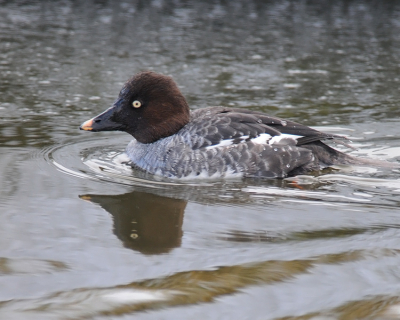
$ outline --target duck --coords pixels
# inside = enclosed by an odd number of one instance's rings
[[[296,122],[268,115],[264,113],[240,108],[229,108],[221,106],[201,108],[191,111],[185,98],[172,77],[151,71],[142,71],[132,76],[123,86],[116,100],[108,109],[91,119],[86,121],[80,126],[81,130],[96,132],[105,131],[122,131],[131,135],[134,139],[125,147],[132,166],[154,175],[174,179],[247,177],[254,178],[284,178],[312,172],[334,165],[343,165],[363,164],[365,161],[337,150],[324,142],[331,141],[347,145],[345,137],[322,132]]]

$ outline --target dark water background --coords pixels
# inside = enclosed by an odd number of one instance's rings
[[[397,162],[400,155],[400,2],[390,1],[0,1],[0,319],[367,319],[399,319],[400,313],[400,171],[376,168],[337,167],[317,176],[304,176],[281,181],[246,180],[185,182],[161,181],[133,172],[122,164],[120,156],[130,139],[126,134],[80,132],[78,126],[110,105],[125,80],[137,71],[148,69],[172,75],[193,109],[213,105],[233,106],[261,111],[316,127],[324,131],[348,135],[357,151],[342,149],[355,154]]]

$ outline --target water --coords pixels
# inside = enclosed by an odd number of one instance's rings
[[[389,1],[324,1],[212,2],[180,1],[124,2],[88,1],[14,2],[0,1],[0,319],[310,319],[398,318],[400,313],[400,210],[400,171],[391,169],[339,166],[314,175],[301,176],[283,180],[177,181],[156,178],[132,170],[124,164],[123,151],[130,138],[124,133],[90,133],[77,130],[80,124],[108,107],[116,97],[124,81],[137,71],[149,69],[173,76],[193,109],[216,105],[246,108],[297,121],[324,131],[348,136],[357,150],[335,147],[355,155],[398,162],[399,157],[400,4]]]

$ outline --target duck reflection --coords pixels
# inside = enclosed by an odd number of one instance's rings
[[[147,193],[135,192],[118,195],[83,195],[79,198],[98,204],[112,215],[114,219],[114,233],[123,243],[125,247],[138,251],[145,254],[154,254],[167,253],[173,248],[181,246],[183,216],[187,202],[184,200],[174,199]]]

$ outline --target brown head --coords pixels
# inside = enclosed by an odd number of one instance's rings
[[[90,131],[124,131],[130,134],[141,143],[151,143],[175,133],[189,122],[190,114],[189,108],[187,102],[172,78],[164,75],[149,71],[145,71],[135,75],[127,81],[121,90],[117,99],[111,107],[99,115],[85,122],[81,125],[80,129]]]

